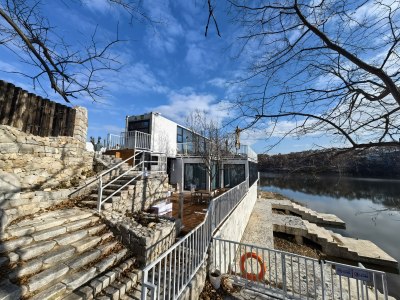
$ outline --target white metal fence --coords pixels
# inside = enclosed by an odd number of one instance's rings
[[[386,276],[384,272],[346,265],[329,261],[325,261],[272,249],[215,238],[213,238],[213,257],[214,267],[222,271],[222,273],[230,276],[232,280],[249,288],[280,299],[388,299]],[[378,287],[382,287],[382,291],[378,291]]]
[[[187,235],[169,249],[157,259],[144,268],[143,273],[142,299],[172,299],[176,299],[181,295],[185,288],[205,261],[206,255],[213,233],[243,198],[249,189],[248,184],[248,179],[234,187],[211,201],[207,212],[204,221],[200,224]]]
[[[149,134],[138,131],[130,131],[126,132],[122,132],[120,135],[112,134],[107,134],[106,146],[107,150],[130,149],[151,150],[151,135]]]

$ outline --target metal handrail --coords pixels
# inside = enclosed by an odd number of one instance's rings
[[[98,185],[98,192],[97,209],[100,214],[102,204],[109,200],[115,195],[121,191],[127,186],[143,174],[139,174],[130,179],[130,180],[121,186],[111,194],[104,199],[103,198],[103,190],[107,187],[115,182],[130,172],[134,170],[145,172],[146,171],[145,164],[150,163],[155,163],[163,165],[166,165],[166,159],[160,163],[160,161],[148,161],[144,160],[145,153],[156,154],[162,154],[154,152],[147,151],[137,151],[134,155],[126,159],[115,166],[103,172],[97,177],[99,182]],[[103,185],[103,176],[108,174],[115,169],[130,160],[133,160],[133,164],[135,161],[135,157],[142,153],[142,161],[135,165],[130,168],[124,172]],[[152,171],[152,173],[165,173],[166,166],[164,166],[164,170]],[[137,168],[142,165],[141,169]]]
[[[136,153],[132,156],[128,158],[121,162],[109,169],[104,171],[97,176],[100,177],[101,177],[107,174],[118,167],[130,160],[135,158],[138,155],[144,152],[145,151],[140,150],[136,152],[134,152]]]
[[[204,262],[213,234],[223,222],[237,206],[241,202],[248,190],[248,177],[246,180],[217,197],[211,200],[210,204],[204,219],[200,224],[195,227],[192,231],[162,254],[154,261],[145,267],[143,271],[142,300],[147,299],[146,293],[149,287],[154,299],[156,299],[156,294],[160,295],[161,291],[160,287],[154,284],[154,275],[157,265],[159,274],[163,259],[165,268],[166,268],[167,259],[170,265],[169,267],[171,270],[173,260],[171,256],[175,257],[174,268],[176,268],[177,254],[180,261],[181,251],[189,251],[192,256],[191,260],[185,255],[181,259],[189,265],[189,270],[183,270],[183,277],[174,275],[174,278],[178,277],[177,283],[173,281],[173,299],[178,298]],[[230,199],[227,210],[223,211],[219,205],[220,203],[223,204],[224,199],[234,193],[243,189],[246,191],[241,195],[239,199]],[[152,279],[153,283],[148,281],[148,275],[153,270]],[[171,281],[170,279],[168,293],[171,294]],[[164,281],[164,294],[166,291]]]

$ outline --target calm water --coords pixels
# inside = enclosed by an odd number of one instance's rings
[[[310,208],[320,212],[333,213],[346,222],[346,230],[335,229],[334,231],[346,236],[363,239],[368,239],[372,241],[400,262],[400,180],[387,180],[364,178],[338,177],[328,176],[310,177],[302,175],[290,176],[262,173],[260,180],[260,189],[267,191],[276,192],[305,204]],[[389,293],[400,300],[400,275],[390,275],[388,279]]]

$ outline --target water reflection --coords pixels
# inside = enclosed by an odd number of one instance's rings
[[[260,189],[279,193],[285,196],[303,203],[312,209],[322,212],[333,213],[346,222],[346,230],[333,229],[343,235],[363,239],[368,239],[372,241],[397,260],[400,261],[400,239],[398,234],[400,227],[400,180],[385,180],[361,178],[323,176],[319,177],[295,176],[287,176],[272,174],[261,174],[260,181]],[[400,299],[400,276],[389,274],[388,283],[390,294]]]
[[[326,196],[332,197],[337,199],[343,197],[350,201],[354,200],[365,199],[377,204],[381,204],[389,209],[400,209],[400,180],[394,180],[362,178],[343,177],[333,176],[317,176],[296,175],[298,176],[266,173],[262,173],[260,182],[261,186],[272,186],[285,189],[290,189],[294,191],[306,193],[311,195]]]

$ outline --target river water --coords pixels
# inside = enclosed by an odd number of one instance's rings
[[[343,235],[372,241],[397,260],[400,261],[400,180],[395,180],[364,178],[330,176],[280,175],[282,174],[260,173],[260,189],[267,191],[275,192],[302,203],[316,211],[335,214],[346,223],[346,230],[340,229],[332,229]],[[390,294],[400,300],[400,275],[388,274],[388,285]]]

